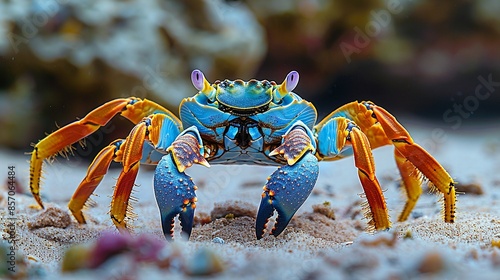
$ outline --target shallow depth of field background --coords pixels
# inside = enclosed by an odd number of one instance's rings
[[[372,1],[365,0],[347,1],[294,0],[214,1],[207,0],[165,1],[70,0],[10,1],[0,1],[0,147],[29,152],[31,143],[35,143],[46,134],[84,115],[97,106],[113,98],[133,96],[154,100],[176,112],[180,100],[196,92],[190,82],[190,71],[200,68],[211,82],[220,79],[252,78],[282,81],[289,71],[296,70],[300,72],[300,82],[295,92],[314,103],[321,117],[345,103],[356,100],[372,100],[402,119],[429,122],[431,139],[450,132],[469,133],[475,127],[498,129],[500,91],[500,2],[495,0],[461,1],[400,0]],[[77,149],[76,156],[91,157],[113,139],[125,137],[132,125],[119,117],[87,140],[87,149]]]
[[[500,271],[500,69],[500,0],[385,0],[257,0],[235,1],[205,0],[0,0],[0,164],[0,241],[11,241],[13,232],[19,239],[16,255],[18,270],[49,279],[188,279],[188,265],[209,264],[215,259],[227,265],[215,277],[222,279],[329,279],[333,276],[339,279],[497,279]],[[120,168],[111,168],[84,211],[88,224],[80,227],[68,214],[67,204],[84,175],[90,160],[105,146],[115,139],[125,137],[134,125],[119,116],[86,139],[86,148],[76,145],[75,157],[52,164],[44,164],[44,179],[41,190],[42,200],[71,224],[62,228],[48,224],[41,228],[30,227],[42,214],[53,221],[54,212],[37,209],[28,188],[31,145],[58,128],[84,116],[94,108],[114,98],[134,96],[154,100],[176,113],[181,99],[197,93],[190,81],[190,72],[196,68],[202,70],[210,82],[220,79],[266,79],[281,82],[292,69],[300,72],[300,82],[295,92],[316,105],[320,119],[346,102],[371,100],[395,115],[410,132],[412,136],[446,168],[457,183],[457,220],[452,224],[442,222],[440,195],[428,195],[428,185],[407,222],[394,221],[404,204],[392,146],[374,150],[377,176],[383,189],[394,227],[391,231],[366,235],[361,204],[364,200],[353,157],[337,162],[324,162],[314,190],[280,237],[255,238],[255,215],[266,178],[276,167],[262,166],[193,166],[188,172],[198,184],[197,220],[190,242],[166,245],[159,257],[168,259],[168,267],[136,262],[136,252],[126,250],[95,270],[84,269],[70,274],[62,274],[62,259],[68,248],[85,248],[104,232],[116,230],[109,216],[109,204]],[[130,224],[139,238],[149,234],[163,243],[164,239],[152,186],[153,169],[141,167],[133,193],[136,218]],[[5,188],[15,184],[15,231],[11,231],[7,203],[11,199]],[[6,253],[0,253],[0,279],[7,270]],[[197,252],[206,248],[214,254],[197,257]],[[234,209],[242,209],[246,213],[241,217],[234,216]],[[329,215],[315,211],[318,204]],[[74,251],[76,256],[96,256]],[[213,273],[212,264],[202,274]],[[70,262],[86,266],[85,260]],[[215,209],[223,215],[212,218]]]

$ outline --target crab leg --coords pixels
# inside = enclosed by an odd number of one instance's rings
[[[88,169],[86,177],[82,181],[73,195],[68,205],[69,208],[73,215],[80,224],[86,223],[82,211],[85,204],[98,185],[99,185],[107,171],[112,160],[116,158],[116,154],[124,140],[120,139],[115,141],[100,151],[91,164]]]
[[[163,233],[167,240],[171,240],[174,235],[174,219],[178,214],[181,225],[181,229],[188,240],[193,226],[194,213],[197,199],[195,194],[196,186],[192,180],[192,178],[185,173],[185,169],[196,163],[209,167],[208,163],[203,156],[202,140],[197,129],[193,126],[182,132],[167,150],[168,154],[161,159],[157,166],[154,177],[154,186],[155,194],[161,217]]]
[[[385,201],[380,185],[375,175],[375,166],[371,150],[370,144],[366,136],[354,123],[350,122],[346,128],[350,131],[348,138],[351,142],[354,155],[355,164],[358,169],[358,174],[367,199],[369,211],[365,212],[365,217],[369,219],[368,225],[377,230],[382,230],[390,228],[391,224],[388,214],[388,210]]]
[[[358,175],[364,191],[367,201],[364,215],[369,221],[369,227],[378,230],[384,230],[391,226],[389,218],[387,206],[379,183],[375,175],[375,166],[372,153],[372,148],[368,138],[357,123],[339,114],[331,118],[328,117],[315,127],[318,140],[318,151],[317,156],[324,160],[333,160],[352,155],[354,156],[355,165],[358,169]]]
[[[126,229],[126,218],[131,215],[132,210],[129,203],[130,197],[139,168],[144,141],[147,136],[147,122],[143,121],[134,127],[125,141],[122,156],[122,162],[123,168],[119,176],[114,190],[110,213],[111,218],[116,227],[120,230]]]
[[[419,145],[415,143],[405,128],[389,113],[384,109],[370,102],[351,102],[337,109],[329,115],[314,128],[320,134],[325,134],[318,136],[320,157],[325,160],[335,160],[350,155],[349,150],[341,151],[330,141],[325,141],[327,136],[334,130],[343,131],[328,124],[331,120],[340,117],[348,119],[356,123],[369,140],[372,149],[382,146],[392,144],[395,148],[395,155],[396,163],[400,172],[407,198],[406,204],[397,221],[403,221],[408,217],[415,205],[422,191],[420,187],[424,176],[444,195],[444,222],[454,222],[456,197],[453,179],[437,161]]]
[[[439,191],[444,194],[444,218],[445,222],[453,223],[455,218],[455,206],[456,201],[455,184],[452,178],[440,164],[427,152],[420,146],[416,144],[403,126],[389,113],[384,109],[371,103],[365,103],[374,113],[376,118],[382,127],[387,136],[401,155],[411,162],[436,188]],[[407,192],[413,195],[416,186],[415,182],[408,183],[404,181]],[[418,180],[418,172],[410,172],[410,180],[414,181]],[[406,208],[411,206],[411,202],[405,209],[404,212],[412,211]],[[399,166],[401,166],[402,159],[399,159]],[[402,213],[400,217],[404,217],[406,213]]]
[[[156,112],[160,112],[168,116],[180,129],[182,123],[175,116],[159,105],[148,100],[143,100],[135,98],[122,98],[110,101],[88,113],[84,118],[67,125],[50,134],[35,145],[31,156],[30,167],[30,189],[37,203],[43,208],[43,203],[40,197],[39,191],[40,187],[40,180],[42,173],[42,165],[44,160],[52,157],[59,153],[63,155],[71,151],[71,145],[96,131],[100,127],[106,125],[115,115],[120,114],[130,120],[135,124],[139,123],[144,117]]]
[[[153,114],[142,121],[134,127],[120,148],[116,156],[121,160],[123,167],[116,184],[111,205],[110,215],[116,227],[120,230],[127,230],[127,219],[133,215],[130,200],[131,194],[138,171],[141,160],[145,160],[143,153],[144,145],[150,143],[158,150],[166,152],[165,148],[171,145],[176,137],[179,133],[177,126],[168,115],[162,114]]]
[[[101,182],[108,170],[111,161],[119,162],[122,163],[123,148],[125,147],[123,138],[113,142],[98,153],[89,167],[86,175],[74,193],[68,205],[69,208],[73,215],[80,224],[86,223],[82,210],[89,199],[90,196]],[[164,154],[157,150],[149,143],[144,142],[143,147],[143,153],[140,163],[156,165]]]
[[[284,140],[280,146],[270,153],[270,156],[281,154],[287,160],[287,164],[279,168],[269,177],[267,182],[263,189],[264,190],[256,221],[256,233],[257,239],[261,239],[265,232],[269,219],[275,211],[279,214],[274,225],[269,234],[277,236],[285,229],[293,216],[310,194],[316,182],[319,173],[318,160],[314,155],[315,147],[310,129],[299,120],[284,136]]]
[[[399,216],[397,221],[405,221],[409,216],[422,192],[421,183],[422,185],[422,178],[421,174],[411,162],[402,154],[396,149],[394,150],[395,155],[396,163],[402,177],[402,186],[404,189],[407,199],[403,210]]]
[[[82,209],[91,195],[102,180],[107,171],[112,160],[122,163],[123,167],[116,184],[111,205],[111,218],[119,230],[126,230],[126,219],[132,215],[129,203],[133,186],[137,175],[140,163],[157,164],[159,159],[155,159],[165,151],[164,146],[172,143],[178,133],[175,125],[167,115],[161,114],[155,114],[146,118],[134,127],[125,141],[121,139],[115,141],[101,151],[95,158],[89,167],[86,175],[73,195],[71,200],[68,205],[72,213],[79,223],[85,223],[85,219],[82,213]]]

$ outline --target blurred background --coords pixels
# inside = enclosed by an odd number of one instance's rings
[[[433,122],[433,126],[449,132],[466,125],[496,122],[500,117],[500,0],[445,0],[441,1],[421,0],[298,0],[288,1],[274,0],[232,1],[210,0],[128,0],[90,0],[82,1],[60,0],[0,0],[0,146],[30,152],[30,143],[35,143],[45,135],[85,114],[101,104],[114,98],[133,96],[154,100],[175,112],[181,99],[196,93],[190,81],[190,71],[200,68],[211,82],[218,79],[252,78],[282,81],[289,71],[296,70],[300,72],[300,82],[295,92],[315,104],[321,117],[347,102],[358,100],[372,100],[399,117]],[[112,139],[125,137],[132,125],[117,117],[114,121],[87,139],[87,149],[79,148],[77,155],[91,158]]]

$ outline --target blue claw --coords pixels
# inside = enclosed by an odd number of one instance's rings
[[[316,182],[319,173],[318,160],[311,152],[307,152],[303,157],[292,166],[288,165],[282,166],[271,175],[267,183],[264,187],[264,190],[256,221],[256,235],[258,240],[263,237],[269,219],[276,209],[278,216],[273,228],[270,233],[277,236],[284,230],[295,213],[309,196]]]
[[[196,187],[191,178],[183,172],[179,172],[171,154],[166,154],[159,162],[156,168],[154,176],[154,187],[157,203],[160,210],[163,232],[167,240],[172,240],[174,233],[174,217],[179,215],[182,232],[189,238],[192,230],[196,199],[195,191]]]

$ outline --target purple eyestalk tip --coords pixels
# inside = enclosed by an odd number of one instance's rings
[[[201,91],[203,89],[204,81],[204,75],[200,70],[196,69],[191,73],[191,80],[193,85],[196,89]]]
[[[299,81],[299,73],[296,71],[292,71],[287,75],[286,80],[286,90],[289,92],[293,91],[297,85]]]

